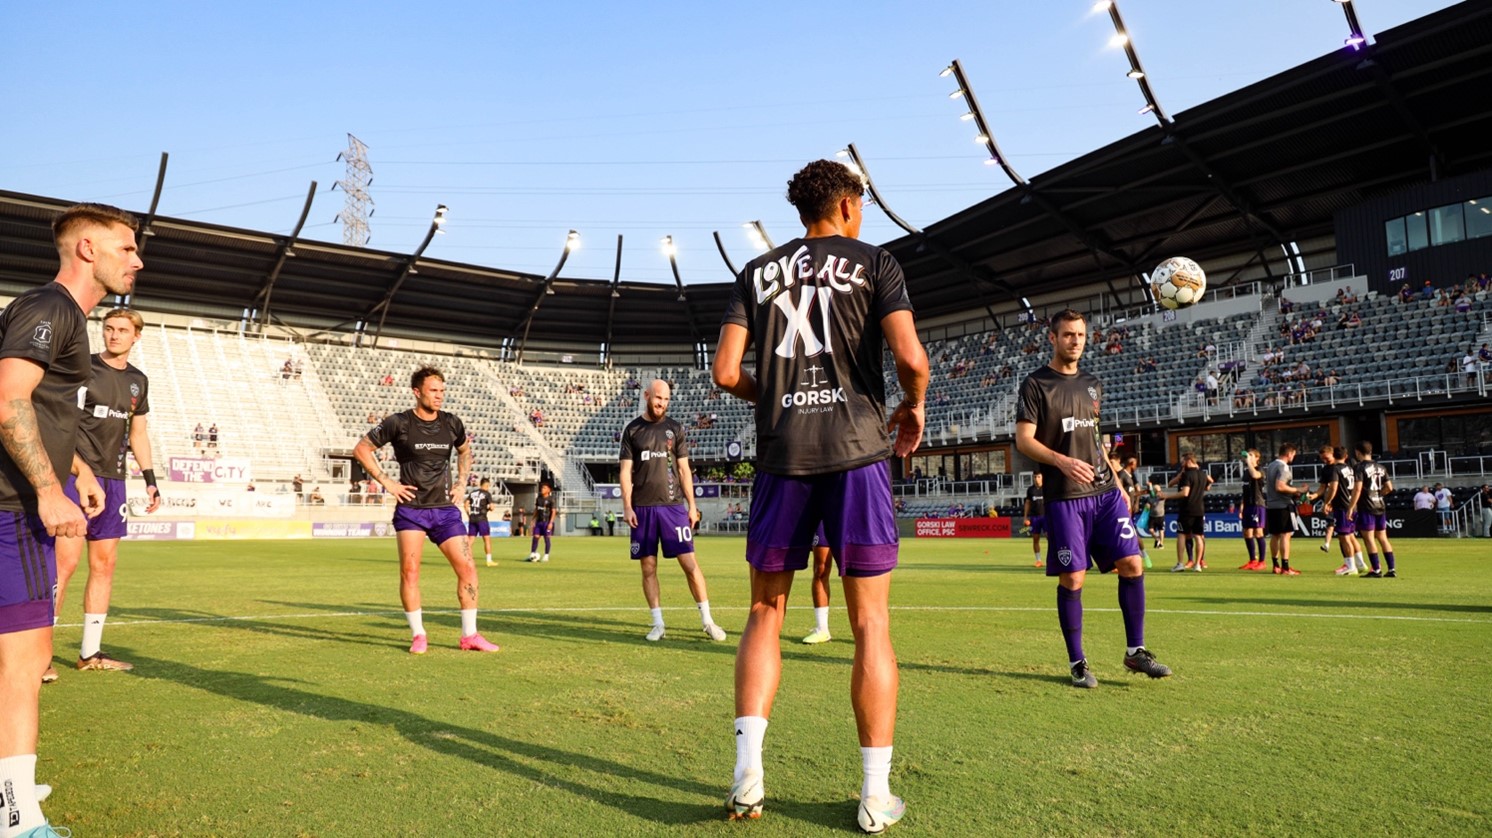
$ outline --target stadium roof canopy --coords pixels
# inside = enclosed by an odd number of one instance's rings
[[[1492,4],[1468,1],[1384,32],[1359,52],[1344,48],[1174,116],[1173,122],[1139,131],[886,245],[904,266],[921,319],[1015,311],[1021,298],[1056,300],[1107,289],[1121,305],[1143,300],[1136,277],[1166,255],[1188,255],[1207,267],[1214,283],[1291,272],[1281,247],[1297,241],[1309,268],[1334,261],[1333,215],[1375,195],[1446,176],[1484,169],[1492,152]],[[148,264],[135,300],[140,306],[236,317],[245,309],[269,310],[275,322],[303,331],[348,330],[361,319],[372,329],[386,313],[383,334],[490,346],[521,337],[532,313],[532,346],[592,352],[609,332],[619,355],[658,345],[658,335],[691,335],[712,343],[729,293],[729,283],[697,284],[685,289],[648,283],[610,280],[556,280],[547,294],[538,275],[323,243],[158,216],[149,220]],[[0,284],[14,290],[46,281],[56,272],[48,220],[70,202],[0,191]]]

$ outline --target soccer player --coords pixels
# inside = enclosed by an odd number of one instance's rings
[[[468,518],[468,552],[472,554],[475,540],[479,535],[483,540],[486,557],[486,566],[496,566],[492,553],[489,514],[492,501],[489,478],[482,478],[478,487],[467,492],[464,501]]]
[[[1355,521],[1351,504],[1357,481],[1356,469],[1348,460],[1345,448],[1323,445],[1318,452],[1323,465],[1322,480],[1318,496],[1322,502],[1322,513],[1330,518],[1339,542],[1339,548],[1343,556],[1343,565],[1335,570],[1337,576],[1357,576],[1359,572],[1358,562],[1362,572],[1367,572],[1368,568],[1361,554],[1355,534]]]
[[[1351,505],[1356,511],[1355,527],[1362,533],[1372,570],[1361,575],[1368,578],[1396,578],[1396,568],[1393,547],[1388,538],[1385,496],[1394,489],[1386,468],[1373,460],[1373,446],[1369,440],[1360,440],[1355,447],[1357,458],[1357,484],[1354,488]],[[1387,572],[1383,573],[1379,561],[1380,551],[1386,560]]]
[[[660,541],[664,557],[677,559],[699,610],[703,632],[710,640],[723,641],[727,634],[712,619],[705,577],[696,560],[692,534],[700,519],[693,492],[692,474],[688,459],[689,448],[684,427],[667,415],[672,393],[667,382],[654,379],[644,392],[644,409],[642,415],[628,423],[621,435],[619,465],[624,519],[630,528],[630,553],[640,563],[643,591],[650,611],[651,626],[645,640],[655,642],[664,638],[665,628],[656,569]]]
[[[1023,511],[1023,524],[1028,527],[1032,540],[1034,567],[1041,568],[1043,564],[1041,553],[1041,538],[1045,531],[1044,499],[1043,490],[1043,476],[1039,470],[1033,477],[1033,485],[1027,488]]]
[[[781,674],[780,633],[794,571],[806,568],[813,532],[821,523],[842,577],[846,606],[856,645],[850,689],[865,775],[856,819],[863,831],[879,832],[902,817],[904,804],[890,793],[888,780],[896,715],[898,672],[890,634],[889,603],[890,573],[897,563],[898,541],[887,457],[909,455],[920,443],[925,421],[923,402],[929,375],[901,268],[886,250],[857,241],[863,218],[863,179],[840,163],[820,159],[801,169],[788,184],[787,198],[797,209],[806,234],[750,261],[737,279],[721,329],[712,375],[718,387],[756,405],[757,461],[746,552],[751,568],[751,608],[737,651],[735,693],[737,762],[727,808],[732,819],[760,817],[763,799],[762,743]],[[886,422],[882,373],[882,338],[891,351],[904,397]],[[755,346],[755,376],[743,364],[748,347]],[[896,430],[894,446],[886,440],[889,429]]]
[[[552,527],[557,509],[551,486],[547,483],[542,483],[536,498],[532,528],[531,551],[527,559],[530,562],[548,562],[550,557]],[[538,551],[539,538],[543,537],[544,549],[542,555]]]
[[[52,222],[60,265],[55,281],[20,294],[0,315],[0,501],[0,597],[0,791],[0,829],[7,838],[58,836],[41,813],[35,779],[41,676],[51,656],[54,617],[53,588],[56,577],[55,537],[84,537],[88,518],[103,511],[103,493],[88,466],[75,453],[80,414],[78,396],[89,380],[91,365],[85,315],[108,294],[131,294],[137,272],[143,268],[135,238],[138,223],[132,215],[107,205],[83,204],[68,208]],[[82,508],[63,493],[63,477],[74,473]]]
[[[1050,318],[1047,335],[1053,348],[1052,360],[1026,377],[1017,393],[1016,446],[1023,455],[1039,463],[1045,481],[1048,535],[1047,576],[1058,576],[1057,612],[1070,663],[1072,686],[1092,689],[1098,682],[1087,663],[1082,644],[1083,607],[1081,597],[1087,569],[1095,566],[1102,572],[1119,571],[1118,598],[1126,635],[1125,668],[1157,679],[1172,674],[1144,645],[1145,588],[1139,542],[1128,507],[1102,446],[1099,420],[1102,384],[1095,376],[1078,370],[1088,334],[1084,315],[1067,308]]]
[[[1264,474],[1266,517],[1266,528],[1270,538],[1270,551],[1273,574],[1298,577],[1299,571],[1290,568],[1290,542],[1295,529],[1296,513],[1296,501],[1306,490],[1292,485],[1293,477],[1291,465],[1298,449],[1294,444],[1284,443],[1279,446],[1277,459],[1267,465]]]
[[[436,544],[456,573],[461,626],[460,650],[498,652],[500,648],[477,632],[478,580],[458,502],[462,499],[474,458],[463,422],[453,414],[442,410],[446,387],[443,373],[430,366],[413,372],[410,383],[416,407],[387,416],[356,443],[354,455],[370,476],[397,500],[393,520],[398,542],[401,600],[412,635],[410,654],[425,654],[429,644],[423,623],[419,579],[424,539]],[[391,444],[400,469],[398,481],[382,471],[374,453],[385,444]],[[453,452],[457,459],[457,479],[452,482],[450,463]]]
[[[104,351],[92,356],[90,378],[81,402],[83,410],[75,450],[98,479],[105,494],[105,513],[90,520],[86,537],[88,576],[84,592],[83,632],[77,668],[81,670],[130,670],[132,665],[106,655],[100,647],[109,604],[120,539],[127,534],[125,479],[128,474],[126,455],[132,452],[142,471],[149,500],[146,513],[157,511],[161,501],[156,482],[148,430],[149,383],[145,374],[128,362],[129,353],[143,333],[144,319],[134,310],[117,308],[105,313],[102,323]],[[56,613],[60,615],[68,584],[79,564],[85,548],[85,538],[61,537],[56,541],[57,577]],[[56,681],[57,673],[50,665],[43,677],[44,682]],[[76,501],[78,496],[72,480],[63,489]]]
[[[1205,493],[1213,482],[1209,474],[1201,469],[1194,453],[1189,451],[1182,455],[1182,468],[1178,491],[1162,493],[1163,498],[1183,501],[1178,517],[1177,561],[1171,572],[1195,571],[1200,573],[1205,567]]]
[[[832,551],[829,547],[821,523],[812,540],[813,574],[811,581],[811,596],[816,626],[803,638],[802,643],[812,645],[828,642],[832,637],[828,624],[828,616],[830,605],[829,575],[833,563]]]
[[[1265,545],[1266,502],[1264,484],[1264,474],[1258,469],[1260,453],[1255,447],[1246,451],[1244,457],[1244,485],[1241,508],[1242,523],[1249,559],[1240,569],[1251,571],[1264,569]]]

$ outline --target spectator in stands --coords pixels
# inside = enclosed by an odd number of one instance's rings
[[[218,428],[215,422],[212,423],[207,432],[208,436],[208,447],[214,449],[218,448]]]
[[[1459,313],[1470,313],[1472,306],[1472,301],[1470,296],[1463,292],[1456,299],[1454,303],[1455,310]]]
[[[1235,390],[1233,402],[1235,409],[1245,409],[1253,407],[1254,403],[1254,394],[1249,388],[1246,387]]]
[[[1207,401],[1209,405],[1217,405],[1219,386],[1219,380],[1212,370],[1205,371],[1204,384],[1204,389]]]
[[[1492,350],[1487,343],[1483,343],[1477,354],[1478,356],[1478,360],[1483,364],[1492,364]]]
[[[1279,299],[1278,307],[1281,314],[1287,315],[1293,312],[1294,304],[1285,297],[1282,294]]]
[[[1335,370],[1330,370],[1321,380],[1321,385],[1328,387],[1336,386],[1340,380]]]
[[[1344,329],[1353,329],[1362,326],[1362,320],[1359,314],[1355,309],[1344,313],[1338,322],[1338,327]]]
[[[1452,506],[1454,498],[1450,489],[1437,482],[1434,493],[1435,507],[1439,517],[1440,532],[1453,532],[1455,527],[1452,517]]]
[[[1483,484],[1479,492],[1481,506],[1480,521],[1481,537],[1486,538],[1492,538],[1492,485]]]
[[[1435,295],[1435,290],[1431,280],[1427,279],[1423,284],[1420,295],[1423,300],[1429,301],[1434,299]]]
[[[294,367],[291,359],[287,358],[282,366],[281,374],[283,380],[289,380],[294,373]]]
[[[304,485],[302,475],[296,474],[292,480],[292,487],[298,504],[304,500]]]
[[[1435,497],[1428,486],[1424,486],[1412,497],[1413,509],[1417,511],[1430,510],[1434,508],[1435,504]]]
[[[300,379],[303,374],[303,361],[300,359],[296,359],[293,368],[293,378]]]
[[[1409,283],[1406,282],[1401,288],[1396,298],[1397,302],[1401,303],[1406,303],[1413,299],[1414,293]]]
[[[257,491],[255,485],[251,482],[247,484],[245,491],[249,492],[253,492]]]
[[[206,433],[203,425],[199,422],[195,427],[193,434],[194,449],[202,449],[204,445],[206,437]]]
[[[1478,371],[1478,363],[1477,359],[1473,353],[1472,347],[1468,346],[1467,353],[1461,358],[1461,370],[1465,377],[1465,382],[1466,386],[1471,387],[1475,385]]]
[[[325,501],[319,486],[315,486],[307,497],[307,503],[313,505],[323,505]]]

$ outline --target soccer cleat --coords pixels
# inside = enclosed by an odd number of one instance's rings
[[[1389,570],[1385,573],[1384,573],[1382,578],[1397,578],[1396,570]]]
[[[1259,563],[1255,560],[1252,559],[1240,566],[1237,568],[1241,570],[1251,571],[1256,569]]]
[[[892,796],[888,798],[874,796],[861,801],[858,808],[857,819],[860,829],[867,834],[877,834],[884,832],[886,828],[896,823],[905,815],[905,803],[900,797]]]
[[[495,652],[499,652],[501,647],[487,640],[479,633],[461,637],[459,644],[459,648],[464,651]]]
[[[1272,569],[1273,574],[1278,575],[1282,574],[1282,569],[1276,564]]]
[[[1301,572],[1293,568],[1287,568],[1281,571],[1281,575],[1288,576],[1297,576],[1301,575]]]
[[[811,645],[820,644],[831,640],[831,635],[829,631],[820,629],[816,627],[802,639],[801,643]]]
[[[1329,544],[1324,543],[1319,545],[1318,544],[1319,549],[1323,552],[1329,552]]]
[[[486,561],[486,566],[491,567],[495,567],[498,563],[494,560],[489,557]]]
[[[1139,647],[1134,655],[1126,655],[1123,661],[1126,668],[1131,671],[1145,674],[1151,678],[1161,678],[1170,676],[1172,673],[1170,668],[1158,662],[1150,651],[1143,647]]]
[[[59,828],[53,827],[49,822],[25,832],[19,833],[18,838],[72,838],[72,832],[65,827]]]
[[[1098,684],[1097,680],[1087,663],[1086,658],[1071,665],[1072,687],[1088,689],[1095,688]]]
[[[413,637],[409,650],[410,654],[421,655],[426,653],[428,647],[427,634],[420,634]]]
[[[1189,569],[1189,566],[1183,563],[1179,562],[1169,571],[1175,573],[1183,572]]]
[[[41,682],[44,684],[55,683],[59,678],[59,674],[55,667],[56,666],[49,665],[44,671],[41,677]]]
[[[749,772],[733,784],[726,804],[729,820],[757,819],[761,817],[764,798],[764,793],[761,772]]]
[[[100,651],[86,658],[79,658],[77,665],[78,670],[117,671],[128,671],[133,669],[132,664],[114,659]]]
[[[645,638],[647,641],[656,642],[662,639],[665,635],[665,625],[659,624],[651,627]]]
[[[1347,565],[1342,565],[1335,569],[1334,573],[1338,576],[1355,575],[1355,569]]]
[[[1185,563],[1185,570],[1191,570],[1195,563],[1193,560],[1187,560]]]
[[[1195,572],[1202,572],[1206,566],[1202,563],[1198,563],[1191,569]]]
[[[1378,570],[1372,570],[1361,574],[1361,578],[1383,578],[1383,574]]]
[[[1033,562],[1033,567],[1040,568],[1044,567],[1044,562],[1038,559]]]
[[[727,633],[716,624],[711,623],[702,627],[706,637],[713,641],[722,641],[726,639]]]

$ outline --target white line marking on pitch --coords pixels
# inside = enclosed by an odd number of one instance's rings
[[[1166,609],[1150,608],[1146,613],[1235,617],[1290,618],[1405,621],[1418,622],[1492,624],[1492,619],[1480,619],[1405,615],[1296,612],[1235,611],[1188,609]],[[244,616],[220,616],[165,619],[110,619],[109,626],[168,624],[211,623],[381,616],[403,616],[403,611],[383,611],[314,612]],[[951,606],[891,606],[892,611],[1017,613],[1028,612],[1043,613],[1053,611],[1048,607]],[[644,610],[636,606],[596,606],[592,607],[554,607],[482,609],[489,614],[638,612]],[[457,614],[457,609],[425,609],[429,614]],[[1102,613],[1117,613],[1120,609],[1087,607],[1087,611]],[[747,607],[715,606],[715,611],[746,611]],[[684,606],[663,609],[667,611],[690,611],[695,610]],[[80,627],[82,623],[67,623],[57,627]],[[807,607],[797,607],[789,610],[806,611]]]

